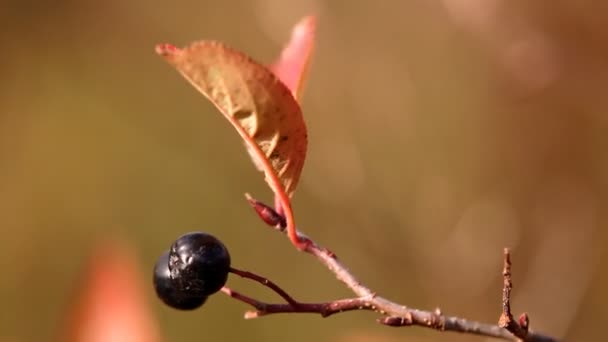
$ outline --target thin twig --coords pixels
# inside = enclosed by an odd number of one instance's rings
[[[359,300],[358,305],[346,306],[347,310],[341,311],[358,310],[372,310],[386,317],[379,319],[380,324],[391,326],[419,326],[442,331],[448,331],[472,334],[489,337],[493,337],[511,341],[518,341],[522,339],[501,326],[473,321],[457,317],[445,316],[438,309],[434,312],[409,308],[377,295],[358,280],[338,258],[334,253],[322,247],[298,231],[298,233],[303,239],[308,241],[304,252],[312,255],[336,275],[337,279],[343,283],[356,294],[358,298],[348,300]],[[235,296],[233,291],[228,290],[230,296],[253,306],[258,311],[247,318],[259,317],[271,313],[297,313],[304,312],[309,313],[313,312],[322,314],[331,305],[337,305],[344,300],[318,304],[312,304],[298,303],[299,308],[289,304],[266,304],[241,295]],[[523,339],[527,342],[559,342],[558,339],[530,331],[528,331]],[[273,217],[277,212],[267,205],[248,196],[249,202],[264,221],[270,223],[259,213],[269,208]],[[527,321],[527,315],[522,315],[520,322]],[[510,296],[511,285],[509,285],[506,297]],[[510,282],[510,260],[508,260],[509,267],[507,267]],[[503,289],[503,304],[504,302],[504,289],[506,285]],[[271,221],[276,224],[276,219]],[[520,324],[520,329],[525,324]],[[276,229],[283,232],[284,230]]]
[[[287,292],[271,281],[266,278],[250,272],[236,269],[231,267],[230,272],[244,278],[253,280],[271,289],[281,297],[288,303],[294,307],[300,304],[290,296]]]
[[[366,310],[375,311],[368,300],[361,298],[351,298],[322,303],[273,304],[262,302],[242,294],[224,286],[221,291],[231,297],[254,307],[257,311],[250,311],[245,314],[245,318],[250,319],[272,314],[285,313],[308,313],[319,314],[324,318],[337,313],[356,310]]]
[[[510,250],[505,247],[503,255],[503,280],[502,303],[502,311],[498,325],[501,327],[506,329],[522,341],[527,341],[529,319],[525,313],[520,316],[520,320],[521,324],[514,320],[511,310],[510,301],[512,288]]]

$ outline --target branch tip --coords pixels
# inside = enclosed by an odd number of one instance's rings
[[[502,273],[503,277],[502,304],[502,312],[499,319],[498,324],[500,327],[505,329],[521,340],[525,340],[528,335],[529,319],[528,315],[524,313],[519,317],[518,321],[514,320],[511,309],[511,294],[512,290],[511,267],[510,251],[508,248],[504,248],[503,255],[503,269]]]
[[[263,315],[258,311],[246,311],[244,315],[244,319],[249,320],[257,318]]]

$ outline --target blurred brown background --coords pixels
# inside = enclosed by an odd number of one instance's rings
[[[235,266],[267,275],[300,299],[310,301],[330,300],[350,294],[309,256],[296,252],[283,237],[264,227],[242,198],[245,191],[269,201],[270,193],[228,122],[153,51],[154,44],[167,41],[180,46],[202,38],[223,40],[265,62],[271,62],[289,36],[290,28],[305,14],[318,14],[318,46],[303,103],[310,138],[309,155],[293,207],[301,229],[337,253],[365,283],[391,299],[428,310],[438,306],[446,313],[494,323],[499,318],[502,246],[514,248],[515,312],[529,311],[533,328],[575,341],[599,341],[608,316],[606,233],[608,181],[608,95],[608,5],[590,1],[423,0],[374,2],[257,0],[253,1],[0,1],[0,163],[1,299],[0,341],[50,341],[56,335],[92,246],[111,235],[127,239],[137,251],[144,276],[149,277],[156,257],[184,232],[203,229],[217,235],[229,246]],[[245,306],[222,295],[213,296],[201,310],[185,313],[167,309],[155,298],[149,278],[147,293],[165,341],[201,340],[320,341],[467,341],[479,338],[419,329],[388,329],[377,325],[371,313],[347,313],[326,319],[304,315],[273,316],[251,321],[241,319]],[[273,301],[277,298],[260,287],[231,277],[229,285],[251,295]]]

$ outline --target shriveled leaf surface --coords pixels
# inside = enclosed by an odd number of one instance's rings
[[[185,77],[188,81],[211,101],[233,125],[242,137],[254,162],[265,174],[266,180],[274,192],[279,195],[283,192],[288,196],[292,195],[297,185],[306,155],[307,141],[306,128],[299,105],[288,88],[268,69],[244,54],[215,41],[199,41],[181,50],[169,44],[158,45],[156,50]]]
[[[314,47],[316,28],[316,20],[314,16],[309,16],[302,19],[293,29],[290,40],[283,50],[278,60],[269,67],[272,71],[291,91],[297,99],[301,98],[307,76]]]

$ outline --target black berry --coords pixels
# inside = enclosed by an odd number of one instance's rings
[[[192,232],[184,235],[177,239],[171,247],[169,254],[169,263],[170,277],[178,290],[194,296],[208,296],[220,290],[226,283],[230,267],[230,256],[227,249],[218,239],[211,235],[200,232]]]
[[[169,262],[169,252],[166,252],[161,255],[156,264],[154,270],[154,284],[157,295],[167,305],[180,310],[192,310],[198,308],[206,301],[207,297],[203,295],[190,293],[177,287],[175,283],[170,277]]]

